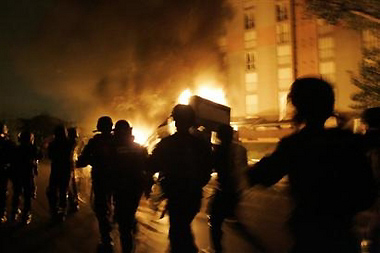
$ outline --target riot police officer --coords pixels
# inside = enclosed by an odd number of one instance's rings
[[[132,129],[127,121],[123,120],[119,120],[115,125],[114,132],[113,151],[112,182],[115,206],[115,216],[119,226],[120,239],[123,252],[132,252],[134,247],[133,242],[133,231],[135,224],[135,214],[145,186],[146,174],[147,150],[135,142],[132,133]]]
[[[48,154],[51,161],[51,171],[49,181],[49,185],[47,191],[47,195],[49,202],[50,210],[53,220],[64,220],[66,214],[67,200],[68,188],[70,179],[71,171],[71,146],[69,141],[67,137],[67,130],[64,125],[60,125],[55,128],[54,135],[54,139],[49,145],[48,150]]]
[[[19,205],[20,195],[23,195],[22,223],[26,224],[30,223],[32,218],[31,209],[31,202],[35,192],[35,178],[38,174],[38,162],[42,157],[42,155],[34,144],[34,135],[29,131],[22,131],[19,136],[19,145],[15,149],[14,158],[14,162],[12,168],[13,188],[14,190],[13,195],[12,210],[11,219],[14,221],[17,217]]]
[[[7,187],[9,179],[9,170],[12,159],[13,152],[15,144],[9,139],[7,126],[3,123],[0,123],[0,222],[3,223],[7,221],[6,214],[6,203]]]
[[[195,114],[192,108],[187,105],[178,105],[174,107],[172,114],[177,129],[176,133],[161,140],[157,145],[152,154],[149,166],[153,172],[159,172],[162,179],[161,184],[165,195],[168,201],[167,208],[169,212],[169,219],[170,223],[169,236],[171,252],[197,252],[197,248],[195,244],[190,224],[200,209],[202,196],[202,187],[206,185],[210,178],[211,170],[211,145],[202,139],[191,134],[189,130],[195,123]]]
[[[92,175],[92,184],[94,195],[94,209],[98,222],[101,239],[98,249],[100,251],[107,252],[112,251],[113,247],[112,239],[110,235],[111,229],[110,221],[112,193],[110,176],[111,174],[110,167],[112,156],[112,134],[111,134],[113,123],[111,118],[107,116],[103,116],[98,119],[96,132],[100,132],[92,137],[84,148],[81,154],[78,158],[77,167],[84,167],[88,165],[92,165],[91,177]]]

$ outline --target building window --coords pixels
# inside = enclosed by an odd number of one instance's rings
[[[249,115],[256,115],[258,111],[258,95],[256,94],[250,94],[246,96],[246,114]]]
[[[291,63],[291,46],[288,44],[284,45],[281,45],[277,46],[277,59],[278,65],[290,65]]]
[[[244,33],[244,38],[245,48],[247,48],[247,49],[256,47],[257,43],[257,35],[255,30],[249,30]]]
[[[255,64],[256,58],[256,52],[254,51],[248,51],[250,52],[246,52],[246,70],[249,71],[254,71],[256,68]]]
[[[256,72],[249,72],[251,73],[246,73],[245,76],[246,91],[249,92],[256,92],[258,87],[258,76]]]
[[[366,30],[362,32],[362,36],[363,46],[365,49],[369,49],[380,48],[380,36],[378,35],[376,36],[374,31],[370,30]]]
[[[279,120],[282,120],[286,118],[287,114],[287,109],[288,93],[290,92],[286,91],[281,91],[278,93],[279,111]]]
[[[290,41],[291,34],[290,33],[290,24],[288,23],[280,23],[276,25],[276,31],[277,43],[280,44],[285,43],[289,43]]]
[[[290,87],[293,80],[292,68],[288,67],[286,68],[279,68],[278,71],[278,86],[280,90],[288,90]]]
[[[285,2],[281,2],[276,4],[276,18],[277,22],[284,21],[284,20],[288,20],[288,8]]]
[[[331,61],[327,61],[325,62],[320,62],[319,67],[319,71],[323,78],[324,78],[329,81],[333,83],[335,82],[335,78],[336,68],[335,62]]]
[[[334,58],[335,54],[335,46],[334,39],[331,37],[322,37],[324,38],[319,38],[318,41],[319,59],[325,59]]]
[[[252,9],[248,10],[245,10],[244,17],[244,28],[247,30],[254,29],[255,27],[255,25],[254,10]]]

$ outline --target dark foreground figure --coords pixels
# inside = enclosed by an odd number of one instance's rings
[[[0,122],[0,224],[7,222],[6,205],[7,187],[10,180],[10,167],[15,146],[15,144],[9,139],[7,126]]]
[[[215,148],[213,155],[214,170],[218,173],[218,183],[211,200],[209,204],[210,218],[209,222],[211,234],[211,239],[214,251],[216,253],[222,252],[222,226],[225,218],[235,218],[235,210],[240,199],[244,186],[243,176],[247,168],[247,152],[245,148],[239,144],[233,141],[233,130],[231,126],[227,125],[221,125],[217,132],[218,139],[221,141],[221,144]]]
[[[171,251],[176,253],[197,252],[197,248],[194,242],[194,238],[191,229],[191,223],[200,209],[202,196],[202,187],[206,185],[210,178],[211,170],[211,149],[209,145],[201,139],[190,134],[189,129],[194,125],[195,117],[193,109],[189,106],[183,105],[177,105],[173,110],[173,116],[177,130],[175,134],[165,138],[156,146],[151,157],[150,166],[153,172],[159,172],[162,179],[161,184],[165,195],[168,200],[167,206],[169,214],[170,229],[169,230],[169,236]]]
[[[34,144],[34,135],[29,131],[22,131],[19,136],[19,144],[15,149],[14,156],[14,160],[11,171],[13,184],[13,196],[12,207],[11,220],[15,221],[19,212],[20,197],[23,196],[23,206],[21,214],[21,220],[23,224],[29,224],[32,218],[31,209],[36,187],[35,184],[35,177],[38,173],[38,162],[42,157],[36,146]]]
[[[49,179],[49,183],[47,191],[47,195],[49,204],[50,212],[53,220],[61,220],[61,221],[65,219],[67,203],[67,196],[71,173],[71,155],[72,147],[68,139],[67,134],[67,130],[62,124],[54,129],[54,140],[49,144],[48,151],[48,155],[51,161],[51,171]]]
[[[135,214],[137,210],[141,196],[145,188],[145,183],[147,175],[146,170],[147,159],[148,155],[146,149],[134,142],[134,139],[132,135],[132,129],[127,121],[123,120],[119,120],[115,125],[114,133],[112,167],[112,185],[115,208],[115,217],[118,224],[122,251],[126,253],[133,252],[134,248],[134,239],[133,232],[135,225]]]
[[[269,186],[280,180],[283,176],[288,175],[295,206],[289,224],[294,236],[295,242],[292,252],[346,252],[359,252],[359,244],[351,230],[353,218],[359,211],[369,208],[374,201],[375,193],[374,180],[365,153],[365,147],[362,137],[338,128],[324,129],[324,122],[333,114],[334,96],[331,85],[323,80],[315,78],[302,78],[296,80],[292,85],[289,98],[296,111],[294,119],[301,129],[296,133],[281,140],[275,152],[269,156],[264,158],[249,170],[250,185],[261,184]]]
[[[373,229],[369,235],[370,242],[370,252],[375,253],[380,252],[380,107],[376,107],[365,110],[362,116],[364,122],[367,126],[365,137],[369,148],[367,154],[370,160],[371,166],[375,179],[377,191],[377,197],[375,203],[369,211],[373,213],[375,218],[372,222]]]
[[[111,187],[111,174],[110,169],[113,137],[111,133],[113,124],[112,120],[109,116],[104,116],[99,118],[97,124],[97,132],[100,132],[90,139],[88,143],[84,148],[77,162],[77,167],[84,167],[88,165],[92,166],[91,176],[92,178],[92,184],[94,195],[94,210],[98,221],[100,236],[101,234],[101,241],[99,245],[99,252],[108,252],[112,251],[113,245],[112,239],[110,233],[112,228],[110,223],[112,190]]]

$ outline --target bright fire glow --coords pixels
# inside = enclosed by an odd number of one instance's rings
[[[178,103],[181,104],[185,104],[185,105],[189,104],[190,96],[191,98],[192,94],[190,90],[191,89],[187,89],[183,91],[180,95],[178,99]]]
[[[147,140],[148,139],[150,135],[150,131],[147,131],[149,130],[143,128],[139,128],[133,127],[132,131],[132,135],[133,135],[135,139],[134,140],[135,142],[140,144],[141,145],[145,145]]]
[[[227,105],[227,103],[224,91],[220,88],[214,88],[205,86],[201,86],[197,91],[196,94],[201,97],[220,104]]]
[[[194,94],[188,89],[184,90],[180,95],[178,99],[178,103],[181,104],[189,104],[190,98],[193,95],[197,95],[203,98],[214,102],[219,104],[228,105],[224,91],[220,88],[216,88],[207,86],[203,86],[198,88]]]

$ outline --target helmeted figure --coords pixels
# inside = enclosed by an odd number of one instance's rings
[[[218,128],[217,135],[218,139],[221,141],[220,145],[216,146],[213,156],[214,169],[217,174],[217,185],[211,200],[210,202],[209,221],[211,236],[214,252],[222,252],[222,246],[221,242],[222,236],[222,227],[223,221],[227,218],[231,218],[235,217],[235,210],[240,199],[241,194],[246,185],[244,180],[247,167],[247,150],[239,144],[233,141],[233,130],[231,126],[227,125],[222,125]]]
[[[158,143],[151,156],[150,165],[152,172],[159,172],[162,179],[161,184],[165,195],[168,201],[167,206],[170,224],[169,236],[171,252],[198,252],[196,247],[190,225],[195,216],[200,209],[202,196],[202,187],[206,185],[210,178],[211,170],[211,148],[210,144],[199,138],[190,134],[189,129],[194,125],[195,119],[195,115],[193,110],[190,106],[184,105],[178,105],[174,107],[172,115],[177,129],[175,134],[163,139]]]
[[[14,153],[15,144],[9,139],[7,126],[3,123],[0,123],[0,222],[3,223],[7,221],[6,214],[6,202],[7,190],[8,182],[10,178],[9,170],[11,165],[12,158]]]
[[[135,224],[135,215],[141,197],[145,187],[147,176],[146,170],[147,160],[147,150],[135,142],[132,133],[132,129],[127,121],[123,120],[120,120],[115,124],[114,133],[112,163],[112,184],[115,209],[115,216],[118,223],[121,243],[123,252],[132,252],[134,247],[133,242],[133,231]]]
[[[365,143],[362,136],[356,135],[349,131],[338,128],[328,129],[324,127],[325,121],[333,114],[334,100],[334,95],[332,87],[328,82],[318,78],[309,77],[297,79],[292,85],[289,98],[295,109],[294,121],[298,124],[300,130],[280,141],[275,151],[270,155],[263,158],[250,169],[248,174],[251,185],[260,184],[269,186],[279,181],[283,176],[288,175],[291,193],[295,206],[289,222],[290,228],[293,233],[295,242],[292,252],[359,252],[359,245],[352,231],[353,217],[360,211],[370,207],[374,200],[375,194],[374,180],[365,153]]]
[[[112,119],[106,115],[98,119],[96,132],[100,132],[90,139],[78,158],[77,165],[78,168],[90,165],[92,166],[91,177],[92,175],[92,184],[94,195],[94,209],[98,222],[101,239],[99,246],[99,251],[112,251],[113,245],[112,239],[110,235],[111,229],[112,229],[110,221],[112,199],[111,176],[112,146],[113,137],[111,133],[113,124]]]
[[[23,206],[21,219],[22,223],[27,224],[31,222],[32,215],[31,214],[31,205],[32,199],[34,195],[35,189],[35,178],[38,174],[38,162],[42,157],[42,155],[38,149],[34,144],[34,135],[29,131],[22,131],[19,136],[19,145],[15,148],[14,159],[12,167],[13,192],[12,211],[11,216],[13,221],[18,217],[16,217],[19,212],[19,208],[20,196],[23,195]]]
[[[53,220],[57,219],[61,221],[65,219],[67,203],[68,186],[69,186],[71,171],[71,151],[72,147],[67,137],[67,129],[62,125],[60,125],[55,128],[54,133],[54,140],[49,144],[48,149],[48,155],[51,162],[51,171],[49,180],[49,184],[47,190],[47,194],[51,215]]]

